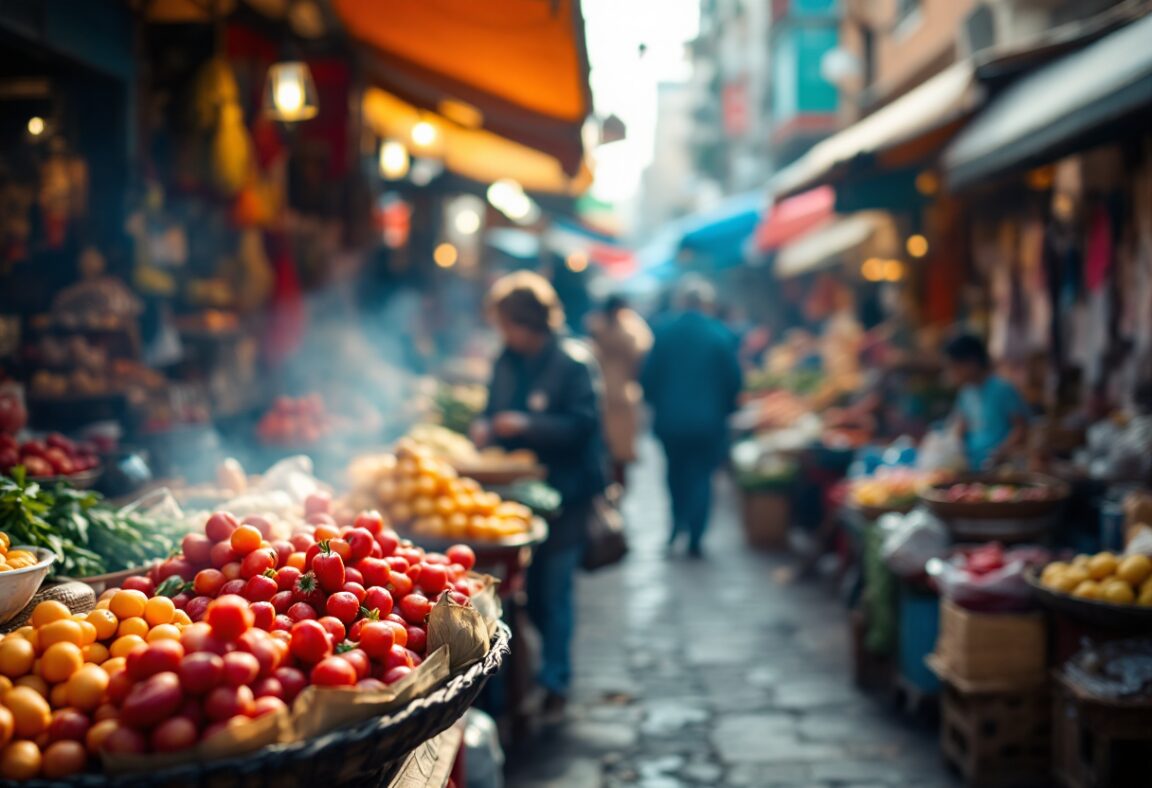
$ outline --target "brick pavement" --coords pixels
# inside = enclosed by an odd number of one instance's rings
[[[512,752],[508,788],[580,788],[710,786],[908,786],[950,788],[958,784],[941,765],[933,728],[904,720],[882,702],[859,694],[851,684],[845,611],[830,590],[818,583],[782,587],[772,582],[772,571],[786,560],[744,550],[733,492],[720,486],[703,562],[665,556],[667,505],[661,484],[662,464],[654,445],[647,442],[626,503],[633,552],[622,566],[579,579],[578,628],[574,656],[576,674],[568,722]]]

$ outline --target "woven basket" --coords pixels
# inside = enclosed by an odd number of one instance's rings
[[[476,700],[489,677],[498,671],[509,653],[510,631],[501,623],[486,657],[426,696],[416,699],[400,711],[302,742],[272,746],[239,757],[185,765],[142,774],[111,776],[88,774],[63,782],[33,781],[21,784],[27,788],[47,788],[51,785],[91,786],[97,788],[112,786],[142,786],[169,788],[255,788],[262,786],[281,788],[323,788],[384,786],[398,774],[410,752],[453,725]]]

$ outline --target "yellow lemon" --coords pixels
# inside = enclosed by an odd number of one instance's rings
[[[1152,606],[1152,579],[1148,579],[1142,586],[1136,602],[1143,606]]]
[[[1064,593],[1070,593],[1083,582],[1085,582],[1086,578],[1078,581],[1068,570],[1063,572],[1058,572],[1050,576],[1043,584],[1052,590]]]
[[[1147,555],[1137,554],[1124,558],[1120,563],[1116,571],[1117,577],[1135,586],[1139,586],[1152,575],[1152,562]]]
[[[1070,588],[1074,588],[1085,580],[1093,579],[1085,568],[1073,565],[1064,574],[1066,581],[1070,586]]]
[[[1114,574],[1118,566],[1118,561],[1113,554],[1106,552],[1102,552],[1092,557],[1088,564],[1088,571],[1092,579],[1101,580]]]
[[[1043,585],[1048,585],[1051,578],[1056,575],[1065,571],[1069,568],[1068,564],[1060,561],[1056,561],[1045,567],[1041,576],[1041,581]]]
[[[1080,567],[1087,568],[1088,564],[1091,559],[1091,556],[1084,554],[1079,554],[1072,560],[1072,565]]]
[[[1072,591],[1072,595],[1079,598],[1097,600],[1101,599],[1101,588],[1094,580],[1086,580],[1081,583]]]
[[[1103,599],[1114,604],[1132,604],[1136,598],[1131,586],[1122,580],[1112,579],[1107,581],[1103,584],[1102,591]]]

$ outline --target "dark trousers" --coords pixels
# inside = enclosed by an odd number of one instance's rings
[[[712,499],[712,478],[724,455],[725,443],[713,437],[701,438],[681,438],[661,437],[667,461],[667,481],[672,505],[672,525],[670,541],[674,540],[681,534],[687,534],[690,548],[699,548],[708,524]]]

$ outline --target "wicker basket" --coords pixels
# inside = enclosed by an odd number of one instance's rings
[[[302,742],[272,746],[241,756],[202,763],[193,763],[149,773],[112,776],[88,774],[63,783],[43,781],[23,783],[28,788],[47,788],[51,785],[93,786],[142,786],[170,788],[254,788],[258,786],[294,788],[350,786],[362,787],[386,785],[401,769],[410,751],[452,726],[476,700],[489,677],[498,671],[509,652],[510,631],[501,623],[488,653],[483,659],[426,696],[418,698],[400,711]]]

